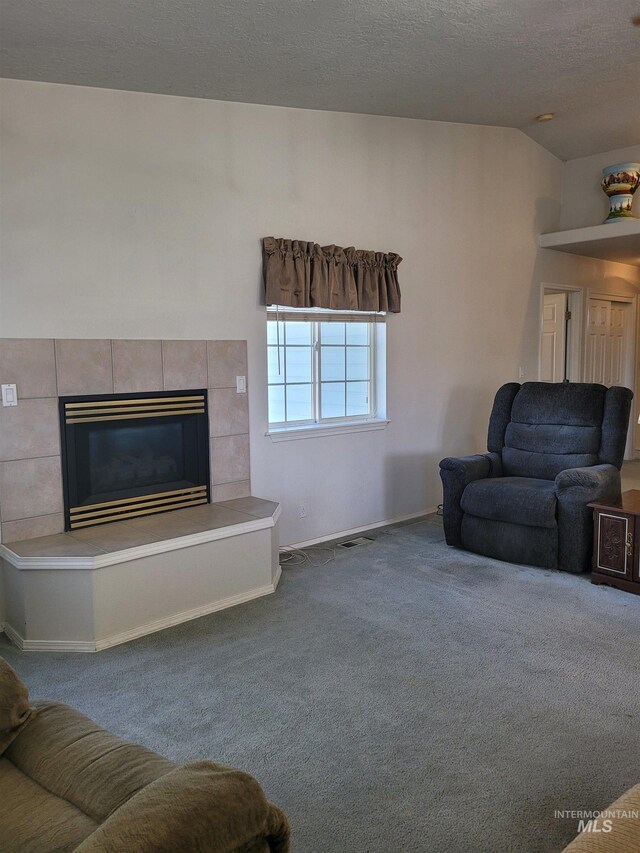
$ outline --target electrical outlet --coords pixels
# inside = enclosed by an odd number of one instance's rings
[[[306,504],[300,504],[298,507],[298,515],[299,519],[306,518],[308,513]]]
[[[521,379],[525,377],[525,370],[524,366],[519,366],[518,373],[518,378],[520,378]]]

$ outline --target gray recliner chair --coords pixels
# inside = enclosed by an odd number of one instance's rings
[[[620,387],[607,388],[595,383],[508,383],[497,391],[489,425],[487,454],[443,459],[439,465],[444,492],[444,526],[446,543],[493,558],[578,573],[589,569],[592,547],[592,512],[587,503],[615,499],[621,492],[620,477],[633,394],[629,389]]]

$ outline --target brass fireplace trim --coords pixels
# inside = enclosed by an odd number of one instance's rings
[[[164,509],[171,510],[208,503],[208,487],[203,485],[165,492],[156,493],[127,499],[122,499],[79,507],[70,508],[70,529],[76,529],[82,527],[116,521],[159,512]]]
[[[100,407],[109,407],[117,405],[144,405],[152,403],[187,402],[197,401],[202,402],[204,399],[204,395],[199,395],[164,397],[145,397],[126,399],[113,399],[93,401],[75,402],[65,402],[65,409],[74,409]]]
[[[176,415],[199,414],[205,414],[205,395],[191,395],[178,397],[140,398],[84,402],[69,402],[64,404],[65,412],[65,423],[69,424],[82,423],[88,423],[100,421],[159,417]]]

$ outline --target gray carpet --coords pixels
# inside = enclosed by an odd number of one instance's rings
[[[286,568],[277,594],[94,655],[21,653],[0,638],[0,650],[29,684],[33,695],[69,702],[117,733],[151,747],[177,761],[208,757],[251,771],[291,819],[295,853],[466,853],[558,851],[576,833],[577,821],[554,818],[554,809],[600,809],[640,778],[640,597],[589,584],[588,578],[505,564],[449,549],[444,543],[439,518],[382,532],[373,544],[339,552],[329,565]]]

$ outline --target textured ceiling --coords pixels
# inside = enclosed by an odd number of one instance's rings
[[[0,0],[1,72],[6,77],[257,103],[517,127],[565,160],[640,143],[640,29],[630,22],[640,11],[640,0]],[[536,124],[535,115],[551,111],[558,115],[552,123]]]

